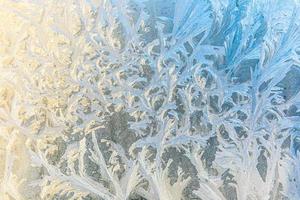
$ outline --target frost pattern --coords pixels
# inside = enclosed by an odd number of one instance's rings
[[[189,200],[300,200],[300,39],[299,0],[62,0],[0,0],[0,42],[0,200]]]

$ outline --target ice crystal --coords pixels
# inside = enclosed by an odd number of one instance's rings
[[[300,15],[300,0],[47,0],[0,0],[0,200],[193,200],[300,200]]]

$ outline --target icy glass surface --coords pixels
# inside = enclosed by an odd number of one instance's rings
[[[300,12],[300,0],[0,0],[0,200],[300,200]]]

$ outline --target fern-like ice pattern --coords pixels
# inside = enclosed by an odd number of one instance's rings
[[[300,200],[300,0],[0,0],[0,200]]]

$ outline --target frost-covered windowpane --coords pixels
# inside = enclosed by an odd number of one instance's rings
[[[300,13],[300,0],[17,0],[0,0],[0,200],[283,200],[300,200]]]

